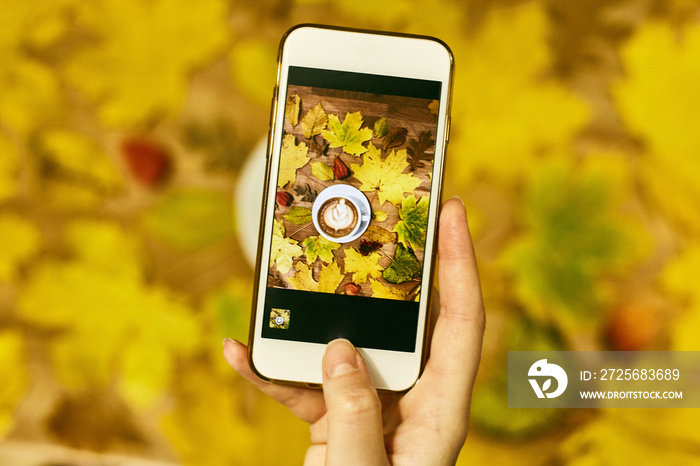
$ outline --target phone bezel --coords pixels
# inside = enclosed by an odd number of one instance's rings
[[[290,29],[282,39],[279,50],[277,83],[274,90],[267,150],[267,158],[252,310],[250,328],[248,357],[251,368],[262,379],[277,383],[315,387],[320,387],[322,382],[321,363],[326,344],[261,338],[260,332],[263,316],[277,185],[276,175],[279,168],[279,157],[271,155],[280,153],[287,85],[287,71],[290,66],[296,66],[431,80],[442,82],[436,141],[435,156],[422,280],[425,288],[420,295],[417,335],[417,351],[411,353],[358,347],[369,368],[377,388],[392,391],[405,391],[415,384],[420,374],[427,353],[426,349],[432,276],[435,263],[435,242],[440,204],[444,155],[449,134],[449,120],[454,64],[452,54],[448,46],[438,39],[432,37],[305,24]]]

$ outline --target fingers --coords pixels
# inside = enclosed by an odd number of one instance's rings
[[[384,465],[388,464],[384,443],[380,401],[368,371],[362,358],[349,341],[340,339],[329,342],[323,361],[323,391],[327,408],[328,438],[326,457],[326,464],[341,465]]]
[[[485,323],[485,316],[475,255],[469,231],[465,207],[459,199],[451,199],[443,205],[439,226],[438,241],[438,276],[440,291],[440,313],[434,330],[429,359],[420,384],[424,389],[439,391],[445,399],[445,406],[451,407],[453,414],[463,416],[466,424],[466,412],[469,406],[471,391],[478,367]]]
[[[267,395],[289,408],[296,416],[305,421],[311,423],[315,422],[325,414],[325,404],[321,393],[315,390],[269,383],[261,379],[251,370],[247,360],[247,347],[238,341],[226,338],[223,343],[224,356],[229,365],[242,376],[251,382]]]

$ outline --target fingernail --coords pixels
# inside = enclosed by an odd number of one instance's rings
[[[452,198],[453,199],[458,199],[464,208],[465,205],[464,202],[460,196],[458,195],[457,195]]]
[[[230,338],[224,338],[223,341],[223,346],[225,346],[227,342],[231,341],[232,342],[234,341]]]
[[[354,346],[348,340],[342,339],[337,339],[328,344],[324,357],[324,362],[326,367],[326,371],[329,377],[336,377],[354,371],[358,369],[358,365],[356,353]]]

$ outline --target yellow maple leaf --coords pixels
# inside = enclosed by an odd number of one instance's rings
[[[18,296],[17,307],[27,321],[66,332],[66,337],[48,341],[49,355],[53,371],[62,383],[73,389],[104,386],[115,382],[125,399],[137,407],[150,405],[163,395],[175,378],[174,355],[189,356],[199,343],[201,331],[191,309],[180,298],[164,288],[148,284],[143,275],[138,243],[119,225],[108,221],[97,222],[81,221],[67,226],[67,258],[63,260],[44,261],[32,274]],[[84,245],[94,237],[100,244]]]
[[[298,290],[324,292],[327,293],[334,293],[345,276],[340,273],[340,268],[334,260],[327,266],[322,266],[319,274],[319,278],[318,282],[314,281],[312,272],[306,264],[302,262],[298,262],[295,267],[296,273],[293,277],[289,277],[290,284]]]
[[[297,146],[296,139],[293,134],[288,134],[283,138],[282,145],[278,181],[278,187],[282,188],[288,183],[294,184],[296,177],[297,170],[303,167],[308,163],[310,159],[307,155],[309,150],[307,145],[303,141]]]
[[[357,284],[365,283],[369,277],[376,278],[380,278],[383,268],[378,263],[382,256],[379,252],[373,252],[364,256],[354,248],[347,248],[345,252],[344,269],[346,273],[353,273],[353,282]]]
[[[2,245],[0,248],[0,282],[8,282],[14,279],[18,271],[16,267],[39,250],[40,243],[40,234],[38,229],[30,222],[21,216],[14,214],[5,214],[0,217],[0,236]]]
[[[369,280],[371,288],[373,292],[372,297],[386,299],[405,300],[407,293],[399,288],[392,287],[388,287],[384,285],[378,280]]]
[[[286,274],[292,266],[294,258],[302,255],[303,251],[296,240],[285,237],[285,229],[282,221],[277,221],[275,218],[274,222],[270,261],[271,268],[274,262],[277,264],[277,270],[282,274]]]
[[[409,166],[406,157],[406,150],[392,151],[383,161],[381,151],[370,143],[368,150],[362,157],[363,161],[362,165],[356,164],[351,164],[352,171],[356,179],[362,183],[359,189],[363,191],[377,191],[380,206],[387,200],[394,204],[401,204],[404,193],[412,192],[421,184],[421,180],[409,173],[403,173]]]
[[[0,97],[0,113],[4,124],[21,133],[26,133],[38,126],[51,122],[57,122],[65,110],[65,101],[60,80],[53,69],[37,57],[43,55],[45,48],[50,46],[63,37],[69,28],[70,21],[68,12],[75,0],[38,0],[30,3],[23,2],[4,9],[0,19]]]
[[[525,2],[513,7],[491,9],[473,35],[458,35],[449,43],[462,69],[470,71],[455,74],[452,114],[452,135],[446,173],[446,178],[457,186],[467,186],[475,177],[485,174],[499,181],[511,182],[530,170],[538,157],[566,146],[588,120],[589,110],[581,100],[555,80],[542,78],[550,67],[548,20],[541,2]]]
[[[697,181],[697,175],[700,171],[700,121],[697,117],[697,103],[700,99],[700,68],[700,25],[695,23],[687,25],[680,31],[667,24],[652,22],[640,27],[637,32],[621,50],[626,76],[613,86],[613,93],[622,118],[629,128],[643,139],[647,146],[640,163],[641,182],[652,198],[670,217],[696,229],[700,228],[700,185]]]
[[[186,93],[191,71],[212,58],[221,50],[228,40],[228,27],[226,23],[227,3],[222,0],[205,0],[192,3],[186,0],[125,0],[118,2],[100,0],[89,2],[80,2],[76,17],[77,26],[100,39],[70,55],[64,68],[68,81],[99,105],[98,113],[103,123],[112,126],[121,126],[142,123],[150,118],[179,111]]]
[[[341,125],[338,117],[332,114],[328,116],[327,129],[322,131],[323,137],[328,141],[331,148],[342,147],[345,152],[351,155],[358,156],[364,153],[369,149],[362,144],[372,139],[373,131],[371,128],[361,128],[363,123],[363,119],[360,111],[352,113],[347,113]]]

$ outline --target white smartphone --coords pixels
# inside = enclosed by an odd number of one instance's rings
[[[249,345],[250,367],[262,378],[274,382],[318,387],[322,382],[321,362],[327,342],[340,337],[350,340],[364,356],[378,389],[401,391],[409,389],[419,378],[425,356],[431,282],[444,157],[448,136],[453,57],[447,45],[434,38],[300,24],[284,35],[280,47],[278,77],[273,99]]]

